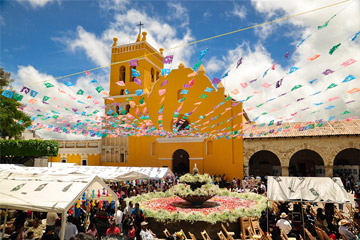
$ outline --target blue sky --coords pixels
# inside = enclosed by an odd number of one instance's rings
[[[85,1],[51,0],[14,0],[0,2],[1,10],[1,54],[0,65],[17,79],[14,87],[17,91],[23,85],[28,85],[39,91],[50,91],[36,82],[50,80],[57,84],[61,89],[66,88],[62,83],[70,81],[86,91],[96,99],[102,102],[102,98],[87,83],[94,78],[107,90],[109,86],[109,68],[93,71],[91,76],[79,75],[61,79],[55,82],[54,78],[108,64],[110,60],[110,49],[113,37],[119,38],[118,44],[124,44],[135,41],[138,30],[137,24],[141,20],[145,25],[143,30],[148,32],[147,40],[156,48],[171,48],[179,45],[310,10],[339,2],[335,0],[319,1],[308,0],[298,1],[280,0],[204,1],[141,1],[119,0]],[[360,107],[359,100],[349,104],[345,103],[359,98],[360,91],[351,95],[346,92],[351,89],[359,88],[360,68],[360,37],[353,41],[348,40],[360,29],[359,0],[352,0],[341,4],[293,18],[166,52],[165,55],[174,54],[173,68],[182,62],[191,67],[198,61],[199,51],[208,48],[208,52],[203,61],[209,79],[220,77],[230,69],[229,75],[222,80],[228,93],[237,100],[243,100],[253,94],[253,98],[243,104],[252,120],[264,112],[270,113],[259,118],[258,122],[268,122],[274,119],[289,119],[289,121],[313,121],[319,119],[327,119],[331,116],[341,119],[358,116]],[[340,64],[350,58],[359,61],[345,68],[339,68]],[[345,84],[339,84],[349,74],[356,76],[355,80]],[[332,55],[328,54],[330,48],[338,43],[342,43],[341,47]],[[275,89],[274,83],[285,76],[285,80],[281,89]],[[318,30],[317,26],[322,25],[334,15],[338,14],[324,29]],[[244,88],[239,84],[246,83],[255,78],[259,78],[257,82]],[[322,72],[329,68],[336,71],[325,78]],[[289,68],[300,66],[300,70],[288,76]],[[263,78],[264,72],[277,62],[276,70],[271,70]],[[316,54],[322,55],[317,60],[310,63],[308,59]],[[330,83],[337,83],[338,87],[331,90],[325,90]],[[233,66],[242,56],[243,64],[237,69]],[[57,92],[51,92],[62,101],[69,101]],[[255,107],[274,97],[278,98],[260,107]],[[295,92],[290,91],[297,84],[304,86]],[[55,106],[58,112],[64,107],[56,103],[47,107]],[[301,109],[307,108],[318,113],[305,112],[300,114]],[[276,97],[284,91],[291,93],[282,98]],[[312,34],[300,47],[296,47],[299,42]],[[288,59],[284,57],[285,53],[295,49]],[[309,80],[320,78],[316,84],[309,84]],[[274,84],[269,88],[262,87],[264,83]],[[323,92],[315,96],[310,95],[318,90]],[[345,110],[351,112],[348,116],[341,115]],[[324,107],[335,105],[331,110],[324,110]],[[334,102],[328,100],[335,97],[340,97]],[[290,117],[293,112],[300,112],[294,117]],[[324,103],[319,107],[314,103]],[[287,108],[284,103],[292,104]],[[69,89],[70,93],[74,94],[73,89]],[[303,101],[296,100],[305,97]]]

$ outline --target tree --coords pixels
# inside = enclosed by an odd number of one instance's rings
[[[30,117],[17,109],[21,107],[21,103],[12,98],[8,98],[4,96],[0,95],[0,137],[3,138],[7,137],[16,139],[20,137],[22,132],[29,126],[31,125],[31,121]],[[0,68],[0,93],[1,95],[5,87],[11,88],[11,83],[15,80],[11,79],[11,73],[5,72],[3,68]]]
[[[5,73],[4,68],[0,68],[0,90],[2,90],[6,87],[10,87],[12,83],[13,81],[14,83],[14,79],[11,78],[11,73],[6,72]]]

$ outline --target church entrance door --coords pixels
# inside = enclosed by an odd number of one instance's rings
[[[173,166],[173,172],[176,173],[181,173],[181,174],[185,173],[189,173],[190,168],[189,155],[186,151],[182,149],[177,149],[173,154],[172,164]]]

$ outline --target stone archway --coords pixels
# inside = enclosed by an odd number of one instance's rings
[[[351,175],[355,177],[356,181],[360,180],[359,179],[360,173],[360,149],[354,148],[346,148],[341,151],[335,156],[334,161],[334,175],[338,176],[342,176],[346,177]]]
[[[249,175],[260,176],[272,175],[281,176],[281,164],[280,160],[276,154],[270,151],[266,150],[262,150],[257,152],[252,155],[249,161]]]
[[[190,169],[190,166],[189,155],[186,151],[182,149],[178,149],[173,153],[172,160],[172,171],[175,173],[189,173]]]
[[[298,151],[292,155],[289,161],[289,175],[292,176],[325,176],[325,173],[324,162],[320,154],[315,151],[308,149],[304,149]]]

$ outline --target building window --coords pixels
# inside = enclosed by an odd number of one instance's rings
[[[125,162],[125,155],[126,154],[122,153],[120,155],[120,162]]]
[[[67,163],[67,160],[66,159],[62,159],[61,162],[62,163]]]
[[[159,80],[159,71],[157,71],[156,74],[156,81]]]
[[[116,113],[119,113],[119,108],[120,108],[118,104],[116,107]]]
[[[130,82],[134,82],[134,78],[136,78],[132,76],[132,69],[135,69],[136,71],[136,66],[131,66],[130,69]]]
[[[154,82],[155,78],[155,75],[154,68],[151,68],[151,82]]]
[[[81,165],[86,166],[88,165],[88,161],[85,159],[84,158],[81,162]]]
[[[125,66],[121,66],[120,68],[119,75],[119,81],[123,81],[125,84],[126,74],[126,68]]]
[[[129,113],[130,109],[130,105],[128,103],[126,106],[126,112]]]
[[[206,152],[207,150],[207,155],[212,155],[213,153],[213,142],[211,141],[207,141]]]
[[[120,91],[120,95],[124,95],[124,89],[121,89]]]

